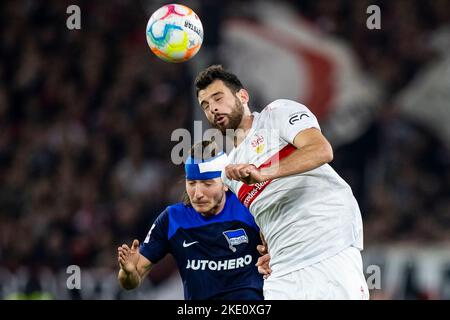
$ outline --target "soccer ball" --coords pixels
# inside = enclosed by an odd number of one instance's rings
[[[146,33],[147,43],[154,54],[165,61],[177,63],[186,61],[192,58],[199,50],[203,41],[203,26],[198,16],[193,10],[186,6],[178,4],[167,4],[155,11],[150,18],[147,24]]]

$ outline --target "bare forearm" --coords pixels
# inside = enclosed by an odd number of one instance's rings
[[[292,152],[293,153],[280,161],[273,164],[269,167],[260,169],[260,173],[264,176],[268,177],[267,180],[279,178],[306,172],[319,167],[331,161],[333,157],[331,147],[324,145],[319,146],[315,145],[305,146]]]
[[[122,288],[129,290],[134,289],[140,285],[141,279],[141,278],[139,274],[136,269],[134,271],[130,273],[126,273],[124,270],[120,269],[118,276],[119,282]]]

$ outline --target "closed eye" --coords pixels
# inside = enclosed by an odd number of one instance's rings
[[[215,183],[214,180],[204,180],[203,183],[204,185],[209,186],[213,185]]]

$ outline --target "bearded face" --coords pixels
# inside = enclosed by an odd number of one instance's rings
[[[213,127],[216,128],[225,134],[227,129],[236,130],[241,123],[244,113],[244,104],[239,98],[237,93],[232,91],[220,80],[216,80],[204,89],[199,91],[198,98],[200,104],[208,120]]]
[[[224,136],[227,129],[236,130],[239,126],[242,120],[244,112],[244,107],[240,100],[236,96],[235,103],[234,107],[230,113],[226,114],[219,114],[215,116],[214,121],[210,124],[215,128],[221,131]]]

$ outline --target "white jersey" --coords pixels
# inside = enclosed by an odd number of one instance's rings
[[[250,186],[235,180],[229,180],[223,173],[222,178],[243,204],[249,208],[266,239],[271,257],[272,276],[280,276],[305,267],[330,257],[351,246],[363,250],[363,236],[361,214],[356,200],[349,186],[327,163],[326,164],[307,172],[272,180]],[[255,112],[252,127],[241,144],[232,150],[229,156],[229,164],[252,164],[259,168],[277,165],[277,161],[287,156],[296,149],[293,145],[294,138],[301,131],[310,128],[320,128],[316,118],[306,106],[290,100],[276,100],[270,104],[260,113]]]

